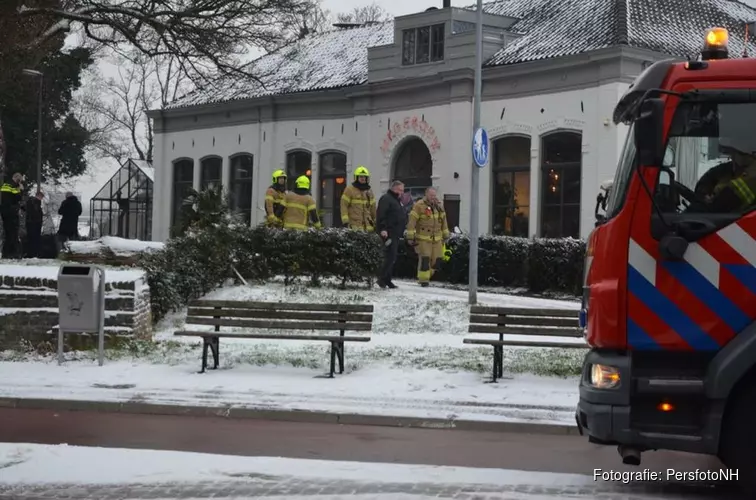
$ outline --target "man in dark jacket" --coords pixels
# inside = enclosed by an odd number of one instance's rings
[[[2,257],[10,259],[20,257],[19,241],[19,234],[20,218],[19,211],[22,207],[22,192],[24,188],[22,183],[23,177],[20,173],[15,173],[12,177],[11,181],[3,183],[0,187],[0,215],[2,219],[4,234]]]
[[[27,257],[32,258],[39,257],[41,248],[41,234],[43,222],[43,216],[42,201],[44,197],[42,192],[38,191],[34,197],[29,197],[26,203],[26,240],[27,244],[26,253]]]
[[[396,288],[392,281],[393,271],[397,257],[399,240],[403,235],[406,225],[406,215],[399,198],[404,194],[404,184],[400,181],[395,180],[386,194],[383,195],[379,201],[377,209],[377,230],[385,243],[385,261],[378,283],[381,288]]]
[[[78,240],[78,221],[79,217],[82,213],[82,206],[77,197],[70,192],[66,192],[66,199],[62,202],[58,212],[61,217],[58,232],[58,238],[61,245],[69,240]]]

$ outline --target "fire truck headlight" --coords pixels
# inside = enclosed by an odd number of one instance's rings
[[[591,379],[590,381],[593,386],[600,389],[613,389],[620,385],[620,374],[617,368],[605,365],[597,364],[593,364],[591,368]]]

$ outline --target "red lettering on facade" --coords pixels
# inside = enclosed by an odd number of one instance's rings
[[[416,116],[406,117],[401,121],[394,122],[392,127],[388,130],[380,148],[383,154],[388,154],[391,150],[394,143],[410,133],[413,133],[421,138],[428,146],[432,154],[440,149],[441,145],[434,128],[429,125],[424,119],[421,119]]]

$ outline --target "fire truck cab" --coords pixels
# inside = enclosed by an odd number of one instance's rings
[[[624,463],[639,465],[643,451],[664,449],[715,455],[729,468],[739,469],[740,481],[756,478],[756,392],[756,120],[756,58],[728,58],[729,31],[715,27],[707,32],[701,59],[682,62],[671,60],[653,63],[635,81],[615,107],[614,122],[629,125],[626,142],[608,195],[599,202],[605,208],[587,242],[584,290],[581,321],[590,350],[584,361],[576,419],[579,429],[593,443],[617,446]]]

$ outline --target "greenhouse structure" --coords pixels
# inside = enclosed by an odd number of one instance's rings
[[[149,161],[129,159],[118,170],[90,201],[90,237],[95,238],[109,236],[146,241],[152,240],[152,222],[154,169]]]

